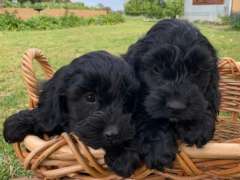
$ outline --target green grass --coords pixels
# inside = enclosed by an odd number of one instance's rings
[[[126,51],[129,45],[134,42],[146,32],[151,27],[154,22],[146,22],[139,18],[127,18],[125,23],[115,25],[93,26],[88,26],[76,28],[48,31],[35,31],[13,32],[0,32],[0,123],[2,124],[5,118],[20,109],[27,108],[28,103],[25,88],[21,77],[20,68],[20,60],[22,55],[25,50],[31,47],[36,47],[42,49],[44,53],[49,57],[49,61],[56,70],[61,66],[70,62],[73,58],[90,51],[103,49],[115,54],[120,54]],[[229,56],[240,60],[240,36],[240,32],[232,30],[225,26],[219,26],[198,24],[197,25],[210,40],[217,49],[220,56]],[[3,140],[1,133],[0,134],[0,179],[9,179],[10,177],[26,175],[26,173],[19,165],[13,153],[11,146],[7,145]],[[0,129],[2,133],[2,126],[0,126]]]

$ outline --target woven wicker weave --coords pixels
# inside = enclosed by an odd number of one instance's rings
[[[240,109],[240,65],[234,60],[230,58],[223,58],[219,64],[219,68],[221,76],[220,87],[222,96],[221,105],[221,114],[225,116],[219,117],[214,140],[207,144],[204,148],[198,149],[195,147],[188,147],[184,145],[180,145],[180,150],[175,161],[172,169],[165,169],[163,173],[155,170],[147,169],[144,165],[132,175],[131,179],[148,179],[157,180],[166,178],[179,180],[184,179],[188,180],[209,179],[240,179],[240,123],[238,120]],[[117,179],[123,179],[107,169],[103,159],[104,153],[102,150],[94,150],[86,146],[73,135],[64,133],[60,136],[42,139],[35,136],[27,136],[23,142],[14,144],[14,148],[17,156],[23,164],[25,168],[34,171],[35,175],[47,179],[57,179],[63,177],[69,179],[69,178],[85,180],[92,179],[102,179],[106,180]],[[30,108],[36,107],[38,101],[37,88],[37,81],[32,67],[32,63],[34,59],[41,64],[47,80],[53,76],[53,71],[46,58],[39,49],[29,49],[24,55],[22,61],[22,70],[29,97],[29,104]]]

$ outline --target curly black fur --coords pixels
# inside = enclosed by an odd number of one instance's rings
[[[149,167],[160,169],[165,165],[170,165],[175,156],[177,149],[175,137],[180,139],[190,145],[196,144],[199,147],[207,143],[213,136],[215,128],[215,122],[219,107],[219,94],[218,85],[219,75],[217,67],[217,56],[215,50],[208,40],[198,30],[185,20],[161,20],[149,30],[145,36],[129,47],[128,52],[123,56],[134,68],[137,76],[141,83],[141,94],[142,98],[138,104],[139,108],[136,114],[146,111],[149,117],[143,118],[135,118],[137,122],[141,122],[140,129],[138,126],[140,143],[143,148],[142,152],[143,158]]]
[[[104,148],[106,151],[105,159],[109,167],[119,175],[129,177],[140,164],[140,159],[133,141],[135,133],[135,127],[131,120],[131,115],[135,105],[135,99],[139,86],[133,72],[132,68],[124,61],[120,58],[111,55],[104,51],[98,51],[89,53],[73,60],[69,65],[65,66],[58,70],[52,78],[44,84],[39,99],[38,107],[32,110],[24,110],[9,117],[4,124],[4,137],[7,142],[12,143],[22,141],[27,134],[34,134],[40,136],[44,134],[54,135],[63,132],[73,132],[85,143],[93,148]]]

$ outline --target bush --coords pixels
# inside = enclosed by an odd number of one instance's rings
[[[110,24],[111,25],[124,22],[124,20],[123,16],[119,13],[110,13],[107,15],[102,15],[97,17],[93,20],[94,22],[94,24],[102,25],[106,24]]]
[[[16,30],[22,30],[26,28],[25,25],[22,20],[18,19],[15,15],[8,13],[4,13],[6,14],[0,14],[0,28],[1,32],[3,30],[11,30],[9,31]]]
[[[37,16],[33,17],[25,21],[23,21],[23,22],[27,28],[26,29],[42,30],[53,29],[57,29],[62,26],[61,25],[59,19],[54,17],[46,16]]]
[[[63,16],[59,18],[59,22],[61,27],[64,28],[65,28],[80,26],[92,24],[89,22],[91,22],[91,18],[87,19],[85,19],[81,17],[70,15],[65,15],[67,16]]]
[[[129,15],[143,15],[149,17],[161,18],[166,17],[176,18],[176,16],[179,16],[183,14],[184,3],[183,0],[138,0],[129,0],[125,5],[125,13]]]
[[[122,15],[118,13],[110,13],[106,15],[99,16],[90,18],[84,18],[72,15],[66,15],[61,17],[39,16],[35,16],[27,20],[22,20],[18,18],[14,15],[12,14],[7,13],[3,14],[0,14],[0,30],[8,30],[12,31],[14,30],[18,31],[23,30],[40,30],[59,29],[73,27],[88,25],[93,24],[97,25],[101,25],[110,24],[110,25],[124,22],[124,19]]]
[[[234,14],[230,16],[226,16],[220,17],[222,24],[229,25],[234,29],[240,30],[240,13],[236,13],[238,14]]]
[[[240,13],[236,14],[235,14],[230,17],[230,23],[233,28],[236,29],[240,30]]]
[[[225,25],[230,24],[230,16],[221,16],[220,19],[221,19],[221,23]]]

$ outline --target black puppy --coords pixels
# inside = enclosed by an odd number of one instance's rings
[[[39,100],[38,107],[32,110],[24,110],[9,117],[4,124],[4,137],[7,142],[12,143],[22,141],[27,134],[34,134],[40,136],[44,134],[54,135],[63,132],[73,132],[85,143],[93,148],[102,148],[106,150],[105,160],[108,166],[119,175],[125,177],[130,176],[139,165],[140,161],[138,155],[133,139],[135,134],[135,128],[131,121],[131,115],[135,105],[135,97],[139,87],[132,68],[124,61],[121,58],[113,56],[106,52],[102,51],[88,53],[74,60],[68,65],[63,67],[55,73],[52,79],[46,82],[40,95]]]
[[[218,85],[219,75],[217,67],[217,58],[215,50],[208,40],[199,31],[188,22],[179,20],[162,20],[152,27],[144,37],[131,46],[128,51],[123,57],[134,67],[137,77],[141,80],[142,98],[139,103],[141,112],[146,111],[151,118],[147,118],[138,129],[141,142],[143,148],[142,152],[144,160],[149,167],[160,169],[165,165],[169,165],[174,158],[177,148],[174,137],[179,138],[190,145],[196,144],[199,147],[207,143],[213,136],[215,128],[215,122],[219,107],[219,94]],[[140,118],[136,118],[136,121],[140,122]]]

